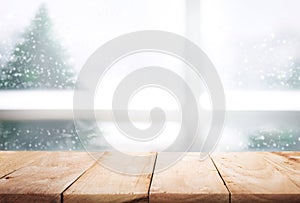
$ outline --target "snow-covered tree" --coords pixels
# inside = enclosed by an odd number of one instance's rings
[[[297,60],[293,68],[290,70],[289,77],[287,81],[287,82],[293,90],[294,89],[300,89],[300,59]]]
[[[73,88],[75,79],[73,69],[69,64],[66,52],[53,35],[52,27],[53,27],[46,8],[43,4],[38,10],[33,20],[22,36],[22,39],[16,44],[9,60],[4,68],[3,67],[0,73],[0,89],[58,89]]]

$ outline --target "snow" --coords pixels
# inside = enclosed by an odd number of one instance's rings
[[[16,109],[22,110],[29,109],[33,110],[42,109],[72,109],[73,101],[73,91],[54,91],[48,90],[50,91],[38,90],[15,90],[11,91],[0,91],[0,109],[5,110],[3,109],[18,110]],[[19,99],[22,98],[22,100]]]
[[[229,110],[239,111],[237,110],[246,111],[252,110],[257,111],[261,110],[266,111],[276,110],[285,111],[296,111],[300,110],[300,95],[298,91],[227,91],[225,95],[226,95],[226,109]],[[73,104],[73,91],[65,90],[56,91],[54,90],[15,90],[13,91],[0,91],[0,109],[4,110],[20,110],[59,109],[67,109],[72,110]],[[138,101],[143,103],[143,100]],[[133,111],[135,106],[132,106]],[[97,108],[101,108],[99,105]]]
[[[300,95],[299,91],[231,91],[226,93],[226,102],[227,110],[232,110],[236,111],[240,110],[255,111],[300,111]]]

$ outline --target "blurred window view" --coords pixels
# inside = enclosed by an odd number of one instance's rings
[[[208,56],[215,66],[221,78],[225,90],[227,110],[226,122],[222,137],[217,147],[216,151],[277,151],[300,150],[300,144],[300,24],[299,1],[269,0],[256,0],[248,1],[230,0],[225,2],[220,0],[142,0],[125,1],[117,0],[61,1],[57,0],[45,1],[40,0],[20,1],[15,0],[7,1],[2,0],[0,11],[0,150],[84,150],[83,144],[106,150],[108,148],[100,142],[103,136],[114,136],[115,131],[111,130],[112,120],[108,119],[100,125],[101,136],[96,135],[94,129],[98,127],[85,122],[86,138],[78,139],[72,118],[72,93],[80,70],[88,58],[95,50],[106,42],[123,34],[141,30],[161,30],[175,33],[187,37],[199,46]],[[170,59],[153,56],[147,59],[142,54],[116,66],[108,76],[105,87],[107,92],[100,97],[101,109],[108,110],[112,107],[103,97],[111,96],[113,89],[124,74],[134,66],[157,63],[169,64],[179,73],[188,75],[179,63]],[[144,111],[155,104],[155,98],[160,98],[161,106],[173,111],[179,110],[174,100],[152,89],[145,92],[133,101],[136,110]],[[139,123],[149,123],[146,118]],[[39,114],[40,110],[50,113]],[[172,134],[177,132],[167,131]]]

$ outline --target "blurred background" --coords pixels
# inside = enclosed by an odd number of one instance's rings
[[[161,30],[175,33],[186,37],[198,45],[208,56],[215,66],[221,78],[225,90],[227,111],[226,122],[221,139],[216,149],[218,151],[284,151],[300,149],[300,26],[299,1],[295,0],[255,0],[249,1],[229,0],[225,2],[220,0],[132,0],[128,1],[116,0],[62,1],[57,0],[45,1],[40,0],[20,1],[14,0],[8,1],[0,0],[0,150],[82,150],[86,145],[91,148],[105,150],[110,148],[103,143],[103,137],[119,142],[116,129],[108,115],[96,126],[83,122],[84,136],[78,137],[72,118],[72,96],[76,78],[88,57],[99,47],[108,41],[123,34],[143,30]],[[104,113],[111,109],[109,97],[126,72],[134,66],[149,64],[164,64],[190,80],[192,85],[197,86],[179,62],[168,58],[161,58],[157,56],[137,56],[112,68],[102,87],[106,90],[96,101]],[[175,112],[179,109],[172,95],[167,95],[154,89],[150,89],[137,96],[129,108],[142,114],[152,106],[159,106]],[[177,133],[179,123],[171,122],[164,139],[170,140],[173,134]],[[159,150],[165,143],[156,142],[148,150]],[[138,122],[137,126],[143,127],[150,122],[142,117]],[[199,101],[205,106],[207,101],[202,99],[199,91]],[[101,133],[96,133],[95,128],[99,128]]]

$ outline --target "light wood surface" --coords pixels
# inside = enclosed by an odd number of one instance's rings
[[[300,152],[241,152],[212,154],[210,158],[203,161],[199,161],[199,153],[189,153],[177,163],[165,170],[161,170],[162,166],[166,165],[168,157],[176,155],[176,153],[159,153],[156,158],[156,153],[138,154],[127,160],[112,152],[94,153],[95,160],[85,152],[2,152],[0,154],[0,203],[13,202],[121,202],[225,202],[300,202]],[[102,163],[109,164],[116,164],[122,171],[133,172],[139,175],[128,175],[119,173],[101,166]]]
[[[7,175],[0,179],[0,202],[61,202],[61,193],[79,177],[86,170],[96,161],[85,152],[39,152],[43,155],[31,163]]]
[[[29,164],[36,159],[41,156],[41,154],[37,152],[17,151],[0,151],[0,178],[24,166]]]
[[[141,159],[134,156],[126,163],[121,160],[113,153],[107,153],[98,160],[100,161],[95,164],[63,194],[64,203],[83,202],[87,203],[98,202],[148,202],[148,192],[156,155],[154,152],[147,156],[143,156]],[[130,168],[134,168],[140,175],[128,175],[115,172],[100,165],[103,162],[115,160],[117,161],[130,171]]]
[[[231,194],[231,202],[300,202],[300,188],[296,185],[292,179],[272,164],[270,163],[269,158],[272,154],[268,152],[244,152],[240,153],[233,153],[213,154],[212,158],[215,163]],[[300,170],[295,168],[290,167],[291,161],[284,163],[290,170]]]
[[[189,153],[173,166],[159,173],[154,173],[150,193],[150,202],[219,202],[229,202],[229,194],[212,162],[210,158],[200,161],[200,153]],[[159,153],[157,159],[156,168],[160,168],[160,165],[165,164],[165,160],[168,156],[172,156],[172,153]]]
[[[266,154],[266,159],[270,161],[281,173],[285,175],[296,185],[300,188],[300,153],[298,152],[272,152],[274,153],[270,153]],[[299,192],[300,194],[300,189]]]

